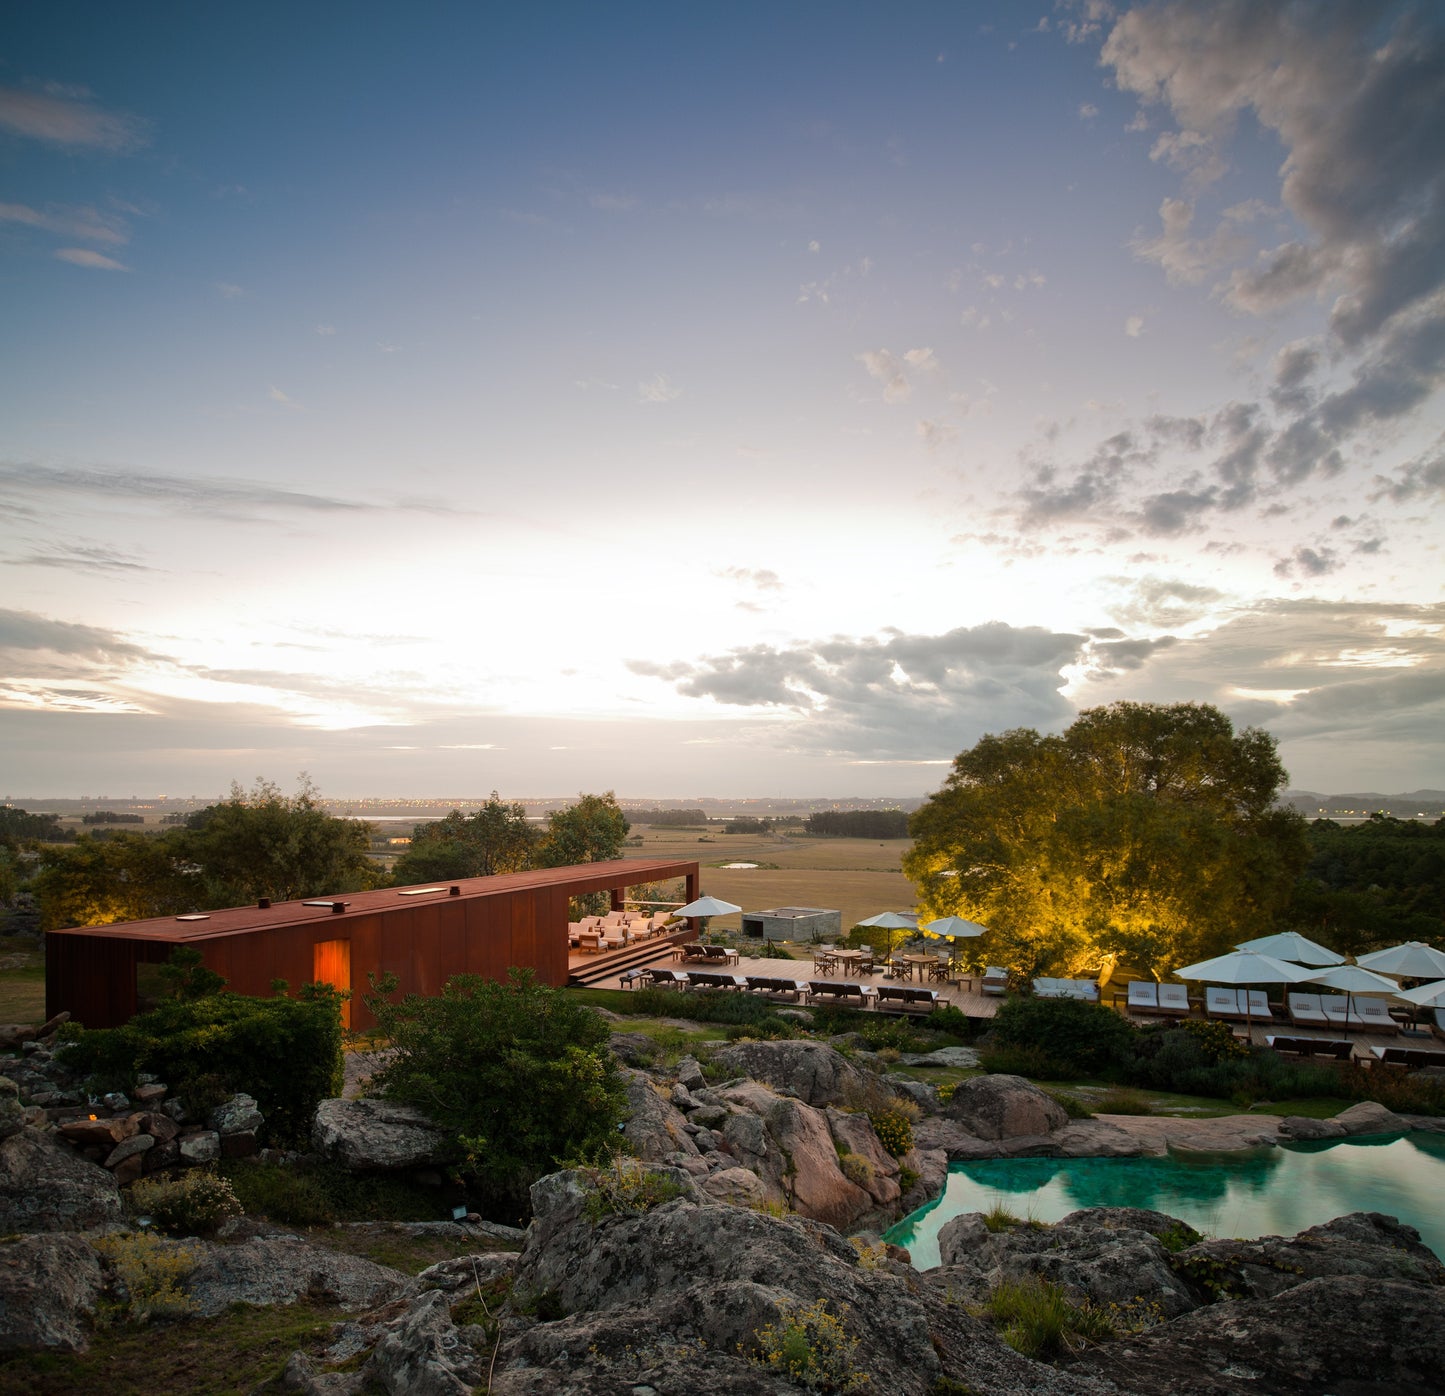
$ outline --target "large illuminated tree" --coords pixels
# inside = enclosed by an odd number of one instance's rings
[[[987,736],[957,757],[943,787],[917,811],[909,827],[916,843],[903,862],[928,917],[956,914],[991,927],[980,952],[1025,974],[1095,970],[1110,956],[1133,967],[1160,973],[1270,930],[1307,856],[1302,818],[1274,804],[1286,778],[1270,734],[1250,727],[1236,734],[1228,717],[1210,705],[1118,703],[1085,711],[1058,737],[1023,729]]]

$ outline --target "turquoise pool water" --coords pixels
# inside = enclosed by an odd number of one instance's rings
[[[1018,1216],[1054,1222],[1076,1209],[1100,1206],[1129,1206],[1153,1209],[1180,1219],[1209,1236],[1250,1238],[1261,1235],[1288,1235],[1355,1210],[1389,1213],[1417,1229],[1426,1244],[1445,1259],[1445,1135],[1415,1133],[1321,1144],[1294,1144],[1242,1154],[1181,1154],[1145,1159],[1073,1159],[1031,1158],[952,1164],[944,1194],[887,1231],[886,1239],[909,1248],[917,1269],[939,1265],[938,1233],[946,1222],[962,1212],[987,1211],[999,1203]]]

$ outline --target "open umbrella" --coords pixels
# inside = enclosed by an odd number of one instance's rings
[[[729,914],[741,911],[741,907],[714,897],[705,895],[677,909],[674,915],[699,918],[699,932],[704,936],[707,932],[707,921],[710,917]]]
[[[1399,994],[1399,985],[1382,975],[1355,965],[1344,964],[1308,974],[1301,982],[1334,989],[1347,995],[1346,1015],[1353,1014],[1353,1000],[1358,997],[1393,997]]]
[[[921,925],[919,929],[926,935],[948,939],[950,943],[950,960],[956,950],[958,941],[967,938],[974,938],[987,934],[988,928],[955,915],[949,915]]]
[[[1252,950],[1237,950],[1228,954],[1178,969],[1174,972],[1182,978],[1223,985],[1253,985],[1298,982],[1311,972],[1305,968]],[[1247,1032],[1252,1030],[1252,1013],[1247,992],[1245,998]]]
[[[1445,979],[1445,954],[1429,945],[1418,941],[1411,941],[1357,957],[1357,965],[1377,973],[1405,978],[1422,979]]]
[[[1296,932],[1290,931],[1262,937],[1239,944],[1236,948],[1243,951],[1252,951],[1296,964],[1314,966],[1326,966],[1344,963],[1344,957]]]
[[[872,916],[857,923],[862,926],[889,930],[888,945],[888,956],[891,957],[893,946],[893,931],[898,929],[917,930],[917,915],[896,913],[889,911]]]
[[[1421,1008],[1445,1008],[1445,978],[1432,982],[1422,984],[1410,990],[1397,990],[1395,997]]]

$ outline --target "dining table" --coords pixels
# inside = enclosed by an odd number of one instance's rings
[[[927,978],[933,966],[938,963],[937,957],[925,954],[912,954],[895,957],[895,963],[902,969],[902,977],[910,980],[916,977],[921,982]]]

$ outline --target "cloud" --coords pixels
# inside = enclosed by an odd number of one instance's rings
[[[600,211],[613,212],[626,212],[637,208],[638,201],[634,196],[606,193],[595,193],[589,197],[590,206]]]
[[[66,544],[53,544],[43,551],[5,560],[5,565],[49,567],[69,572],[88,571],[104,574],[147,572],[156,570],[136,560],[133,555],[100,545]]]
[[[1127,337],[1138,338],[1144,334],[1145,326],[1144,316],[1132,315],[1125,319],[1124,330]]]
[[[1286,577],[1297,575],[1312,578],[1323,576],[1339,569],[1342,565],[1335,553],[1327,548],[1316,549],[1302,546],[1296,548],[1290,556],[1281,559],[1275,564],[1274,571],[1277,576]]]
[[[650,379],[637,384],[638,402],[645,404],[660,404],[674,401],[682,395],[682,389],[673,386],[667,375],[658,372]]]
[[[147,125],[137,118],[124,114],[105,111],[89,100],[91,94],[83,89],[53,88],[41,91],[0,86],[0,129],[14,135],[74,149],[87,149],[116,154],[130,153],[148,142]]]
[[[1445,498],[1445,441],[1437,440],[1431,451],[1400,467],[1393,477],[1377,476],[1375,481],[1377,488],[1370,496],[1371,501],[1387,499],[1395,503],[1409,503],[1418,499]]]
[[[718,577],[743,582],[764,591],[783,591],[783,584],[777,574],[770,569],[752,569],[740,567],[729,567],[713,573]]]
[[[12,654],[23,651],[42,652],[105,661],[160,658],[151,652],[122,637],[118,632],[100,627],[54,620],[33,612],[0,608],[0,650]]]
[[[864,351],[856,356],[857,361],[862,363],[870,376],[883,385],[883,399],[885,403],[895,404],[907,401],[912,394],[913,386],[908,376],[908,371],[930,376],[938,372],[940,366],[933,349],[925,347],[906,350],[900,358],[887,349]]]
[[[0,461],[0,502],[18,501],[22,507],[29,501],[79,495],[102,501],[125,499],[153,505],[163,511],[178,510],[230,520],[247,519],[277,511],[312,513],[357,513],[399,509],[434,512],[440,509],[417,501],[379,504],[302,492],[253,481],[172,476],[138,471],[51,467],[30,463]]]
[[[335,326],[328,324],[318,324],[315,328],[315,333],[319,336],[327,337],[336,335],[337,331]]]
[[[1125,597],[1109,607],[1109,614],[1122,624],[1134,627],[1175,630],[1199,620],[1217,611],[1225,598],[1224,593],[1212,587],[1186,582],[1180,579],[1147,576],[1136,580],[1122,577],[1110,579],[1125,590]],[[1116,632],[1112,638],[1125,638],[1121,632]],[[1101,638],[1110,638],[1099,631]]]
[[[130,239],[124,221],[112,215],[103,215],[93,207],[49,206],[42,211],[23,204],[0,203],[0,221],[31,227],[66,238],[92,241],[114,246],[124,245]]]
[[[1095,118],[1099,115],[1099,108],[1093,103],[1081,103],[1076,112],[1080,118],[1084,120],[1091,120]]]
[[[281,405],[289,407],[296,410],[300,410],[300,404],[298,403],[282,390],[274,385],[270,385],[267,395],[270,400]]]
[[[90,249],[74,248],[58,248],[53,255],[58,259],[82,267],[99,270],[130,271],[129,267],[112,258]]]
[[[214,282],[214,289],[221,298],[227,300],[243,299],[251,295],[246,289],[234,283],[222,282]]]
[[[930,450],[940,449],[950,444],[958,435],[958,429],[946,421],[931,419],[921,419],[915,423],[915,431]]]
[[[1055,727],[1067,721],[1072,709],[1061,694],[1063,670],[1096,647],[1087,636],[992,623],[931,636],[889,631],[881,638],[836,638],[778,647],[760,645],[668,664],[631,660],[627,666],[635,673],[671,683],[680,694],[725,706],[774,713],[788,719],[774,729],[774,740],[793,749],[832,752],[874,758],[946,758],[988,731],[1023,725]],[[1122,653],[1112,657],[1101,650],[1100,661],[1111,672],[1134,661]]]

